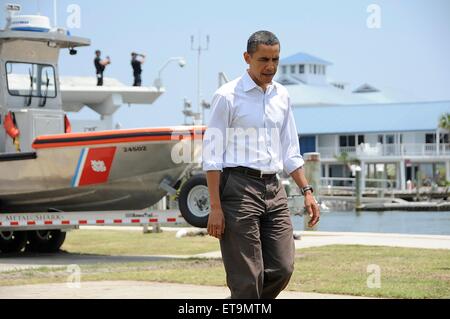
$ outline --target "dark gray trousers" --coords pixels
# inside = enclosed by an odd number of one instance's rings
[[[269,178],[255,178],[236,171],[225,170],[221,175],[220,190],[221,204],[225,219],[225,230],[220,243],[223,261],[226,273],[227,284],[231,292],[231,299],[264,299],[275,298],[287,285],[294,269],[295,246],[293,236],[293,230],[287,203],[287,197],[283,186],[276,176]]]

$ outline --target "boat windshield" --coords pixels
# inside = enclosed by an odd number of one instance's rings
[[[6,65],[7,81],[8,91],[11,96],[21,96],[28,97],[29,101],[28,105],[31,104],[31,97],[38,97],[42,99],[52,98],[56,97],[55,74],[54,67],[51,65],[30,63],[18,62],[7,62]],[[41,102],[41,106],[45,105],[45,103]]]

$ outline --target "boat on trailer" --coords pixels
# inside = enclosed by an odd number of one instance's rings
[[[81,85],[61,85],[58,68],[60,50],[69,49],[72,55],[76,48],[90,45],[89,39],[74,36],[62,28],[50,28],[48,18],[40,16],[21,16],[11,9],[5,29],[0,31],[0,134],[0,215],[6,214],[19,216],[23,213],[42,213],[46,212],[71,214],[101,211],[108,212],[143,210],[155,204],[169,193],[180,191],[180,210],[187,220],[199,226],[205,226],[209,209],[205,176],[197,176],[183,184],[184,189],[179,189],[184,176],[197,165],[201,150],[201,142],[205,126],[179,126],[152,128],[110,130],[72,133],[66,111],[79,111],[84,105],[88,105],[105,117],[112,120],[112,114],[124,103],[151,104],[164,92],[164,88],[146,87],[109,86]],[[9,227],[5,232],[0,221],[0,251],[14,251],[10,243],[14,240],[14,233]],[[33,242],[39,241],[34,233]],[[29,230],[31,228],[22,228],[17,231]],[[39,232],[45,231],[41,225]],[[16,237],[20,237],[16,230]]]

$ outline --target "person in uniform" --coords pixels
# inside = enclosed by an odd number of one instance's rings
[[[103,73],[107,65],[111,63],[109,56],[106,57],[106,59],[101,59],[101,51],[96,49],[95,54],[94,63],[96,71],[97,82],[97,86],[102,86],[103,84]]]

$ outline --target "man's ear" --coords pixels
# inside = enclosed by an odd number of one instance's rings
[[[248,65],[249,63],[250,65],[250,61],[251,57],[250,54],[248,52],[244,52],[243,57],[244,55],[244,59]]]

